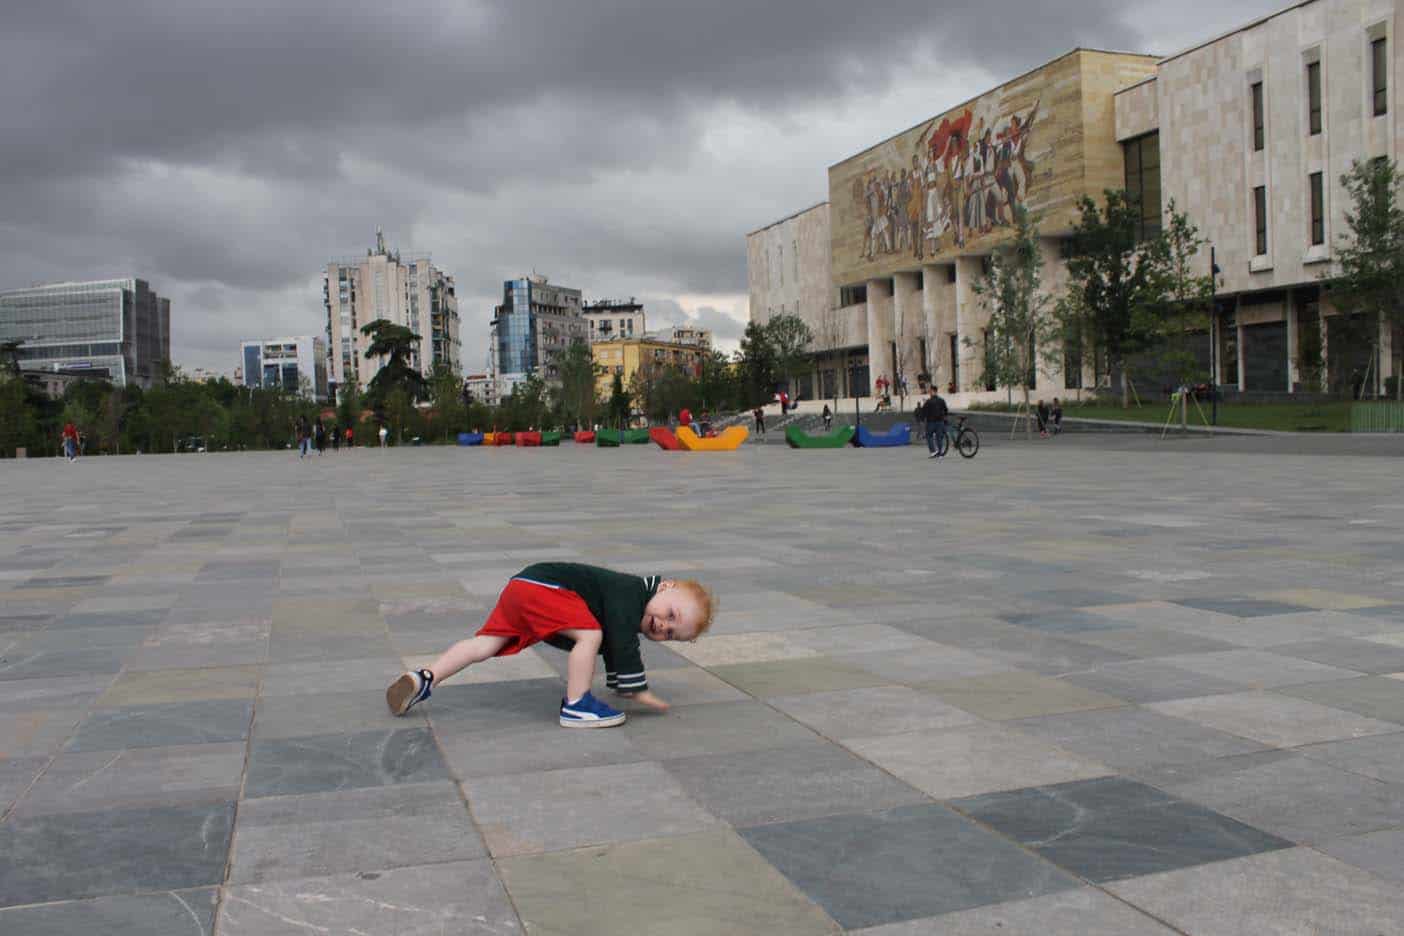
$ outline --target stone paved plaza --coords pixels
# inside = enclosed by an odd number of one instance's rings
[[[724,455],[643,449],[367,449],[300,462],[290,453],[0,462],[0,933],[147,936],[186,934],[710,933],[1031,934],[1397,934],[1404,931],[1404,490],[1397,456],[1299,454],[1295,442],[1066,437],[1051,443],[989,443],[974,461],[929,462],[921,450],[799,452],[763,445]],[[652,687],[675,707],[599,732],[557,727],[564,655],[547,647],[472,668],[402,720],[387,715],[382,692],[390,679],[477,628],[509,574],[548,557],[703,579],[721,598],[714,631],[695,644],[645,645]]]

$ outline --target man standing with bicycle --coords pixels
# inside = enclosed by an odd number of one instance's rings
[[[930,394],[926,401],[918,406],[916,415],[925,422],[926,441],[929,452],[929,458],[943,458],[948,448],[947,427],[948,406],[932,384]]]

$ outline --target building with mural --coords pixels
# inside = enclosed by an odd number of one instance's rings
[[[1061,241],[1070,233],[1080,198],[1123,186],[1122,152],[1115,135],[1113,97],[1115,90],[1154,74],[1156,59],[1150,56],[1078,49],[879,143],[829,168],[832,300],[845,320],[862,318],[866,323],[868,379],[906,380],[915,389],[918,375],[929,374],[941,386],[964,392],[984,391],[983,332],[989,317],[973,291],[990,253],[1010,238],[1017,209],[1026,210],[1037,225],[1045,262],[1044,287],[1057,290]],[[1039,373],[1039,382],[1064,386],[1063,374]],[[868,380],[853,380],[861,392]]]
[[[1357,160],[1398,157],[1400,147],[1393,28],[1402,0],[1307,0],[1165,58],[1077,49],[829,167],[829,203],[761,228],[746,237],[752,321],[764,322],[777,311],[797,310],[815,332],[813,390],[864,395],[875,380],[927,375],[963,403],[1006,392],[987,383],[982,366],[988,310],[975,291],[992,253],[1009,240],[1017,208],[1027,210],[1039,229],[1044,292],[1057,295],[1067,284],[1062,250],[1082,195],[1101,202],[1104,189],[1124,189],[1141,200],[1143,232],[1156,234],[1171,199],[1214,249],[1220,273],[1210,332],[1189,337],[1205,371],[1230,391],[1274,393],[1302,390],[1378,391],[1404,369],[1404,330],[1386,324],[1375,342],[1335,309],[1321,283],[1340,270],[1335,255],[1350,203],[1340,176]],[[1035,396],[1069,395],[1109,379],[1081,355],[1054,355],[1035,374]],[[817,227],[822,217],[830,232],[828,256],[806,247],[801,222]]]

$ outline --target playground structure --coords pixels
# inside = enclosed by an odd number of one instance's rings
[[[907,446],[911,444],[911,427],[909,423],[898,423],[885,432],[872,432],[862,425],[858,426],[853,441],[855,445],[865,448],[896,447]]]
[[[855,435],[855,427],[846,425],[826,434],[812,435],[795,426],[786,426],[785,435],[786,442],[791,448],[802,449],[833,449],[842,448],[852,443]]]
[[[596,439],[596,433],[591,430],[582,430],[574,432],[573,441],[582,444],[593,444]]]
[[[683,450],[682,446],[677,437],[671,430],[665,427],[651,427],[649,431],[650,438],[662,449],[668,451],[676,451]]]
[[[460,446],[479,446],[483,444],[484,440],[484,434],[480,432],[460,432],[457,436],[457,444]]]
[[[739,448],[749,435],[749,431],[744,426],[732,426],[727,428],[719,436],[706,438],[700,437],[688,426],[679,426],[675,437],[686,451],[733,451]]]

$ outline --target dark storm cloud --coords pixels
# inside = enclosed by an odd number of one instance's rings
[[[571,274],[574,285],[634,283],[625,290],[712,294],[744,290],[744,232],[823,193],[823,166],[855,148],[842,126],[794,127],[796,113],[821,113],[831,102],[876,100],[915,80],[937,85],[945,74],[1009,76],[1079,44],[1124,48],[1141,45],[1112,0],[1082,0],[1074,7],[1009,0],[754,3],[737,0],[497,0],[373,0],[8,0],[0,27],[0,205],[0,287],[132,270],[187,303],[176,314],[176,348],[216,348],[244,329],[232,318],[263,300],[255,321],[274,321],[294,289],[307,292],[287,314],[300,330],[320,330],[320,295],[304,285],[334,256],[361,251],[380,224],[405,244],[433,252],[473,303],[491,303],[500,280],[536,265]],[[788,167],[722,168],[706,139],[720,107],[773,124],[819,148],[794,153]],[[465,308],[465,359],[473,340],[485,308]],[[894,132],[954,100],[923,102]],[[241,298],[221,305],[210,297],[222,286]]]

